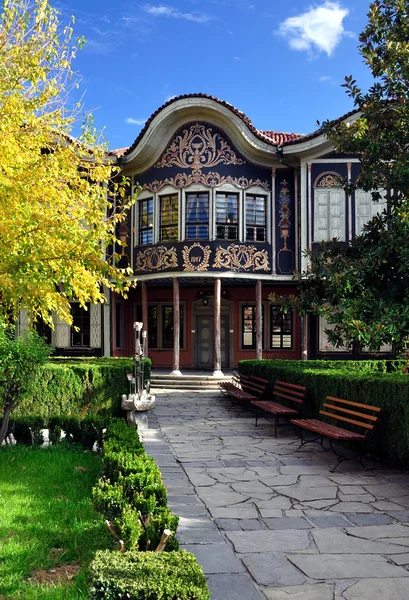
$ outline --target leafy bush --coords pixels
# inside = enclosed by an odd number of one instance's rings
[[[34,414],[46,417],[61,415],[82,417],[96,414],[121,416],[121,395],[129,393],[129,383],[125,375],[133,370],[133,359],[119,359],[103,357],[101,358],[55,358],[42,366],[35,380],[29,395],[24,399],[16,410],[14,414],[21,416]],[[144,362],[145,377],[149,382],[151,370],[151,360],[146,358]]]
[[[325,397],[329,395],[353,401],[381,407],[380,420],[374,432],[369,433],[367,448],[372,453],[407,468],[409,467],[409,374],[399,372],[405,361],[291,361],[269,360],[255,361],[240,361],[239,366],[241,372],[267,378],[271,383],[266,397],[270,397],[274,381],[281,380],[308,387],[305,404],[300,411],[302,417],[316,419]],[[280,399],[280,403],[286,404],[285,399]]]
[[[38,380],[39,371],[50,355],[51,349],[35,331],[29,330],[17,337],[13,328],[7,327],[0,321],[0,411],[2,420],[0,427],[0,446],[7,434],[10,416],[15,410],[31,397]]]
[[[90,600],[116,600],[120,599],[141,600],[210,600],[210,595],[202,569],[194,556],[190,553],[183,550],[169,553],[139,552],[116,553],[107,551],[98,552],[91,566],[91,591]]]

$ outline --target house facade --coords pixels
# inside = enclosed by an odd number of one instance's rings
[[[54,344],[60,353],[105,354],[128,357],[133,354],[133,321],[142,321],[146,332],[146,348],[155,368],[163,367],[177,373],[190,368],[208,370],[217,374],[236,365],[240,359],[257,358],[299,359],[308,357],[351,356],[347,350],[331,348],[325,335],[325,324],[316,319],[303,320],[296,314],[284,314],[269,299],[270,294],[293,295],[298,293],[294,274],[307,269],[303,250],[333,236],[348,242],[374,214],[384,208],[378,203],[373,203],[371,194],[358,190],[348,197],[344,189],[344,181],[359,175],[359,158],[336,154],[330,143],[319,131],[310,135],[257,130],[244,114],[228,103],[206,95],[198,94],[173,98],[152,115],[130,148],[110,152],[110,158],[122,166],[122,173],[131,178],[133,190],[141,189],[119,235],[127,246],[121,249],[123,265],[131,267],[138,284],[125,299],[112,294],[104,307],[93,307],[86,313],[78,311],[77,319],[88,332],[83,339],[73,336],[75,330],[58,323],[54,333]],[[342,119],[354,120],[357,113],[351,113]]]

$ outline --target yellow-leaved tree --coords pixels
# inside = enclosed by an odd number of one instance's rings
[[[126,291],[128,273],[106,260],[105,249],[119,243],[114,233],[130,205],[127,182],[119,176],[118,170],[107,162],[105,146],[96,142],[91,124],[85,124],[80,141],[71,137],[70,133],[78,118],[79,106],[69,106],[69,96],[77,78],[71,66],[77,49],[72,43],[72,27],[61,28],[58,13],[46,0],[3,0],[0,21],[0,320],[14,320],[22,307],[28,309],[34,321],[40,317],[50,324],[53,312],[70,324],[71,318],[69,300],[78,300],[82,305],[104,301],[103,286],[118,291]]]

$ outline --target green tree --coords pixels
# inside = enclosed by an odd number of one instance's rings
[[[2,421],[0,427],[0,446],[7,433],[10,415],[19,403],[29,396],[39,375],[39,368],[46,361],[50,354],[50,349],[43,339],[33,330],[26,331],[20,336],[15,336],[13,328],[7,328],[0,322],[0,407],[3,412]]]
[[[126,180],[121,179],[118,170],[107,161],[105,145],[97,142],[90,117],[86,120],[81,141],[71,137],[71,131],[80,118],[81,107],[70,105],[70,92],[78,84],[71,65],[79,46],[72,43],[72,28],[60,26],[58,12],[50,6],[48,0],[3,0],[0,18],[0,316],[7,321],[14,319],[21,308],[28,308],[33,320],[41,317],[52,325],[51,314],[55,311],[64,321],[71,322],[70,300],[77,300],[83,305],[104,301],[104,286],[119,292],[127,289],[127,272],[106,260],[105,249],[122,243],[117,238],[118,224],[125,219],[130,200]]]
[[[366,345],[371,350],[378,350],[383,343],[394,342],[398,350],[402,349],[409,334],[409,3],[405,0],[377,0],[370,5],[367,25],[360,36],[359,51],[374,78],[374,84],[364,93],[351,76],[345,78],[345,87],[357,110],[356,119],[349,122],[324,122],[322,132],[333,141],[338,152],[358,154],[361,161],[361,172],[357,181],[346,181],[345,188],[350,193],[358,187],[366,191],[371,191],[374,201],[381,197],[379,190],[387,190],[388,209],[370,221],[363,232],[348,245],[332,240],[306,252],[311,268],[301,276],[301,296],[291,303],[302,312],[323,315],[335,328],[326,330],[330,341],[338,346],[349,345],[359,349]]]

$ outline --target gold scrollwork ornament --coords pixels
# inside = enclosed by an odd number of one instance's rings
[[[136,261],[136,271],[161,271],[170,268],[177,268],[178,264],[176,249],[174,247],[168,248],[164,246],[160,246],[156,247],[150,247],[143,251],[138,253]]]
[[[194,271],[198,272],[207,271],[209,264],[210,260],[211,252],[210,246],[204,246],[198,242],[194,242],[191,246],[184,246],[182,251],[183,261],[183,265],[184,271]],[[191,254],[194,249],[200,250],[198,251],[202,253],[202,256],[192,256]]]
[[[254,246],[249,246],[237,244],[230,244],[227,248],[217,247],[213,268],[223,268],[235,271],[269,271],[269,265],[268,254],[266,250],[259,250]]]

